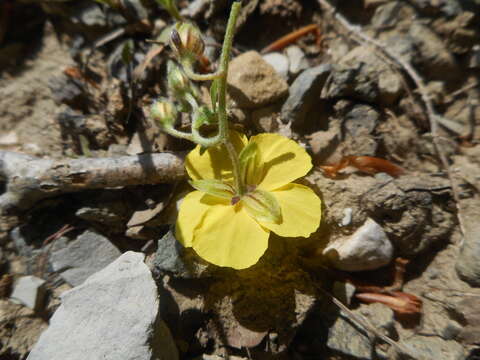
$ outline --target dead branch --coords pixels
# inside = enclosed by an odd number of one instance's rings
[[[63,194],[89,189],[108,188],[133,185],[155,184],[175,181],[183,177],[185,173],[182,154],[165,153],[149,154],[111,158],[88,158],[55,160],[37,158],[16,152],[0,151],[0,181],[6,181],[6,192],[0,196],[0,214],[9,214],[16,211],[26,210],[33,206],[39,200]]]
[[[462,234],[465,234],[465,228],[461,215],[459,190],[456,182],[454,181],[453,172],[449,164],[448,159],[442,148],[438,131],[439,127],[439,122],[443,123],[444,117],[438,114],[435,109],[431,100],[431,95],[428,90],[423,79],[413,66],[400,55],[396,53],[378,41],[365,34],[360,26],[351,24],[344,16],[340,14],[334,6],[327,0],[318,0],[319,4],[337,20],[352,36],[353,40],[361,44],[369,44],[391,64],[403,70],[411,79],[415,84],[419,92],[427,113],[430,127],[430,131],[435,149],[442,165],[447,172],[448,177],[451,184],[453,196],[457,207],[457,216]]]

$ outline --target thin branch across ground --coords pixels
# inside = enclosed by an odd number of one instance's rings
[[[15,152],[0,151],[0,180],[6,181],[6,192],[0,196],[0,214],[4,215],[24,211],[32,207],[37,201],[62,194],[91,189],[109,188],[136,185],[168,183],[181,179],[185,175],[183,154],[164,153],[148,154],[110,158],[90,158],[55,160],[49,159],[42,159]]]

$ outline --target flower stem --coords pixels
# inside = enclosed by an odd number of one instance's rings
[[[241,2],[234,2],[232,6],[228,22],[221,54],[219,72],[223,74],[218,80],[218,117],[219,127],[218,134],[220,138],[225,143],[229,141],[227,134],[228,125],[227,122],[226,99],[227,77],[230,54],[235,30],[235,26],[241,7]]]
[[[240,172],[240,167],[238,155],[227,133],[228,127],[228,121],[226,105],[226,100],[227,78],[229,61],[236,23],[241,7],[241,2],[234,2],[232,6],[228,22],[221,55],[219,71],[223,74],[218,80],[218,107],[217,111],[218,119],[218,136],[225,146],[232,162],[232,166],[235,186],[236,190],[240,196],[244,194],[245,188]]]

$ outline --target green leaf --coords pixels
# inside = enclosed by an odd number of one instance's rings
[[[213,196],[230,200],[234,195],[233,187],[218,180],[212,179],[204,179],[200,180],[192,180],[188,182],[197,190],[201,191],[205,193]]]
[[[279,224],[282,220],[281,209],[279,204],[275,197],[269,192],[258,189],[242,197],[242,201],[245,206],[246,211],[256,220],[260,222],[269,222]]]
[[[212,111],[205,106],[201,106],[198,110],[195,116],[192,126],[196,129],[198,130],[203,124],[206,124],[211,125],[216,123],[217,122],[217,118],[215,113],[211,112]]]

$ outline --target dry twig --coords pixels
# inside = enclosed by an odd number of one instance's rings
[[[95,189],[133,185],[154,184],[176,181],[184,176],[183,155],[169,153],[147,154],[135,156],[126,156],[114,158],[89,158],[57,160],[36,158],[24,154],[5,151],[0,151],[0,180],[6,181],[6,192],[0,196],[0,214],[7,214],[28,209],[40,200],[66,193],[76,192],[87,189]]]
[[[328,12],[352,35],[354,40],[361,44],[367,44],[373,46],[376,51],[383,55],[382,58],[386,58],[390,63],[406,72],[411,79],[416,85],[419,92],[427,113],[433,142],[434,146],[442,165],[447,172],[448,177],[451,184],[453,196],[456,203],[457,211],[457,216],[462,234],[466,234],[463,220],[461,216],[460,201],[458,186],[453,177],[453,172],[449,164],[448,159],[443,150],[440,143],[440,137],[438,132],[439,122],[443,117],[437,113],[431,100],[431,96],[427,88],[423,79],[413,66],[401,56],[390,49],[378,41],[370,37],[363,32],[360,26],[356,26],[352,24],[342,15],[335,8],[328,0],[318,0],[321,6]]]

